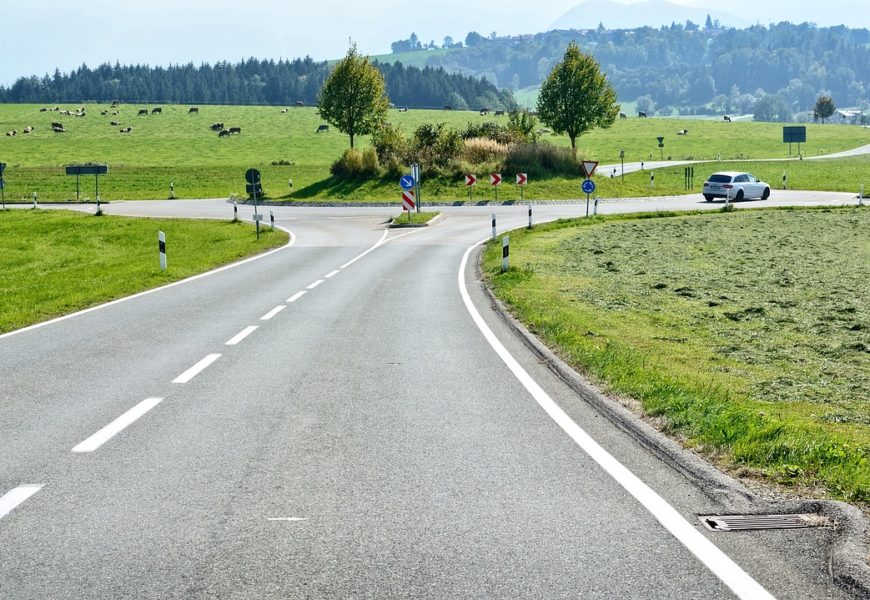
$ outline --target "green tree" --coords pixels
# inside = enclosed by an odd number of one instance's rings
[[[566,50],[563,60],[555,66],[546,80],[542,84],[537,104],[537,108],[541,121],[550,126],[555,132],[567,134],[571,142],[572,152],[576,159],[576,138],[587,131],[597,127],[606,128],[613,124],[620,111],[615,90],[601,71],[598,62],[592,57],[582,52],[575,43],[571,42]]]
[[[825,120],[833,115],[836,107],[830,95],[820,95],[815,103],[814,112],[814,116],[821,119],[824,124]]]
[[[778,94],[765,94],[759,98],[755,104],[753,121],[780,122],[791,122],[793,119],[793,115],[788,104],[782,96]]]
[[[354,148],[354,136],[373,133],[385,119],[389,105],[389,101],[386,95],[384,78],[379,70],[371,64],[368,57],[360,56],[354,43],[346,55],[330,74],[320,91],[318,102],[319,113],[322,118],[342,132],[350,136],[350,148]]]

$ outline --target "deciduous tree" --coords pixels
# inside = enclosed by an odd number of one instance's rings
[[[620,111],[615,90],[601,71],[598,62],[592,57],[582,52],[573,41],[568,47],[562,61],[556,65],[542,85],[537,105],[539,116],[542,122],[550,126],[555,132],[567,134],[571,142],[572,152],[576,158],[576,138],[586,132],[597,127],[606,128],[613,124]]]
[[[831,117],[836,109],[833,99],[830,95],[820,95],[815,103],[814,112],[816,117],[821,119],[823,123],[827,118]]]
[[[330,74],[320,91],[318,102],[319,113],[322,118],[342,132],[350,136],[350,148],[354,148],[354,136],[373,133],[385,119],[390,102],[386,96],[384,79],[379,70],[371,64],[368,57],[360,56],[354,43],[349,50],[345,58],[341,60]]]

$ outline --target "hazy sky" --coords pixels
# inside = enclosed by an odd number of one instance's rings
[[[583,0],[448,0],[411,2],[399,0],[249,0],[242,2],[227,0],[62,0],[0,0],[0,85],[10,85],[17,77],[54,72],[55,66],[66,72],[84,63],[91,67],[107,62],[136,63],[156,65],[226,61],[235,62],[243,58],[294,58],[309,55],[318,60],[342,57],[352,37],[364,54],[389,53],[390,42],[407,38],[414,31],[422,41],[441,43],[447,34],[460,41],[472,30],[487,36],[495,30],[499,35],[544,32],[563,14]],[[821,5],[817,0],[731,0],[726,4],[716,0],[671,0],[676,3],[710,7],[736,14],[750,22],[811,21],[824,25],[844,22],[854,27],[870,27],[870,4],[864,0],[829,0]],[[594,21],[608,24],[608,15],[601,15]],[[820,15],[818,6],[827,7]]]

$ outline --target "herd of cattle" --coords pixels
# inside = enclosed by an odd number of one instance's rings
[[[76,117],[85,117],[87,114],[85,105],[73,110],[56,107],[40,107],[39,112],[56,112],[60,115],[66,115]],[[232,127],[226,128],[222,122],[216,122],[209,126],[212,131],[217,132],[219,138],[228,137],[234,134],[241,134],[241,127]],[[113,101],[110,109],[100,111],[100,116],[120,116],[119,101]],[[150,109],[146,108],[138,109],[137,116],[159,115],[163,113],[162,107],[154,107]],[[60,121],[51,122],[51,130],[56,133],[64,133],[68,131]],[[317,128],[315,133],[324,133],[329,131],[329,125],[321,124]],[[22,134],[31,134],[35,129],[32,125],[22,128]],[[199,114],[199,107],[189,107],[187,114]],[[489,108],[481,108],[478,113],[482,116],[486,116],[491,112]],[[133,128],[129,126],[118,129],[120,133],[131,133]],[[6,136],[13,137],[18,135],[19,131],[14,129],[6,132]],[[493,112],[496,117],[505,115],[507,111],[499,109]],[[122,122],[113,119],[109,122],[111,126],[120,127]],[[688,134],[688,129],[677,130],[677,135],[684,136]],[[408,107],[397,107],[390,105],[400,112],[408,112]],[[538,134],[548,134],[550,130],[542,128],[537,131]],[[638,118],[647,118],[646,112],[638,111]],[[306,106],[302,100],[294,102],[296,107]],[[722,120],[729,123],[733,121],[730,116],[725,115]],[[626,113],[619,113],[619,119],[627,119]],[[445,105],[444,110],[453,110],[453,106]],[[281,108],[280,113],[287,113],[289,108]]]

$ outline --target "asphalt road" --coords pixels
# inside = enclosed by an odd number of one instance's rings
[[[584,402],[531,353],[491,308],[474,276],[475,244],[490,234],[490,213],[497,213],[499,232],[526,224],[526,207],[443,208],[444,218],[431,228],[385,231],[384,222],[396,209],[274,209],[279,224],[294,232],[293,245],[246,264],[0,339],[0,598],[672,598],[846,598],[831,582],[826,556],[833,532],[825,528],[744,533],[711,533],[700,525],[697,514],[720,514],[733,505],[725,492],[699,485]],[[106,213],[228,218],[233,208],[222,200],[106,204]],[[711,206],[696,197],[602,202],[601,212]],[[766,203],[854,203],[850,195],[806,196],[777,193]],[[584,204],[535,206],[535,221],[580,214]]]

